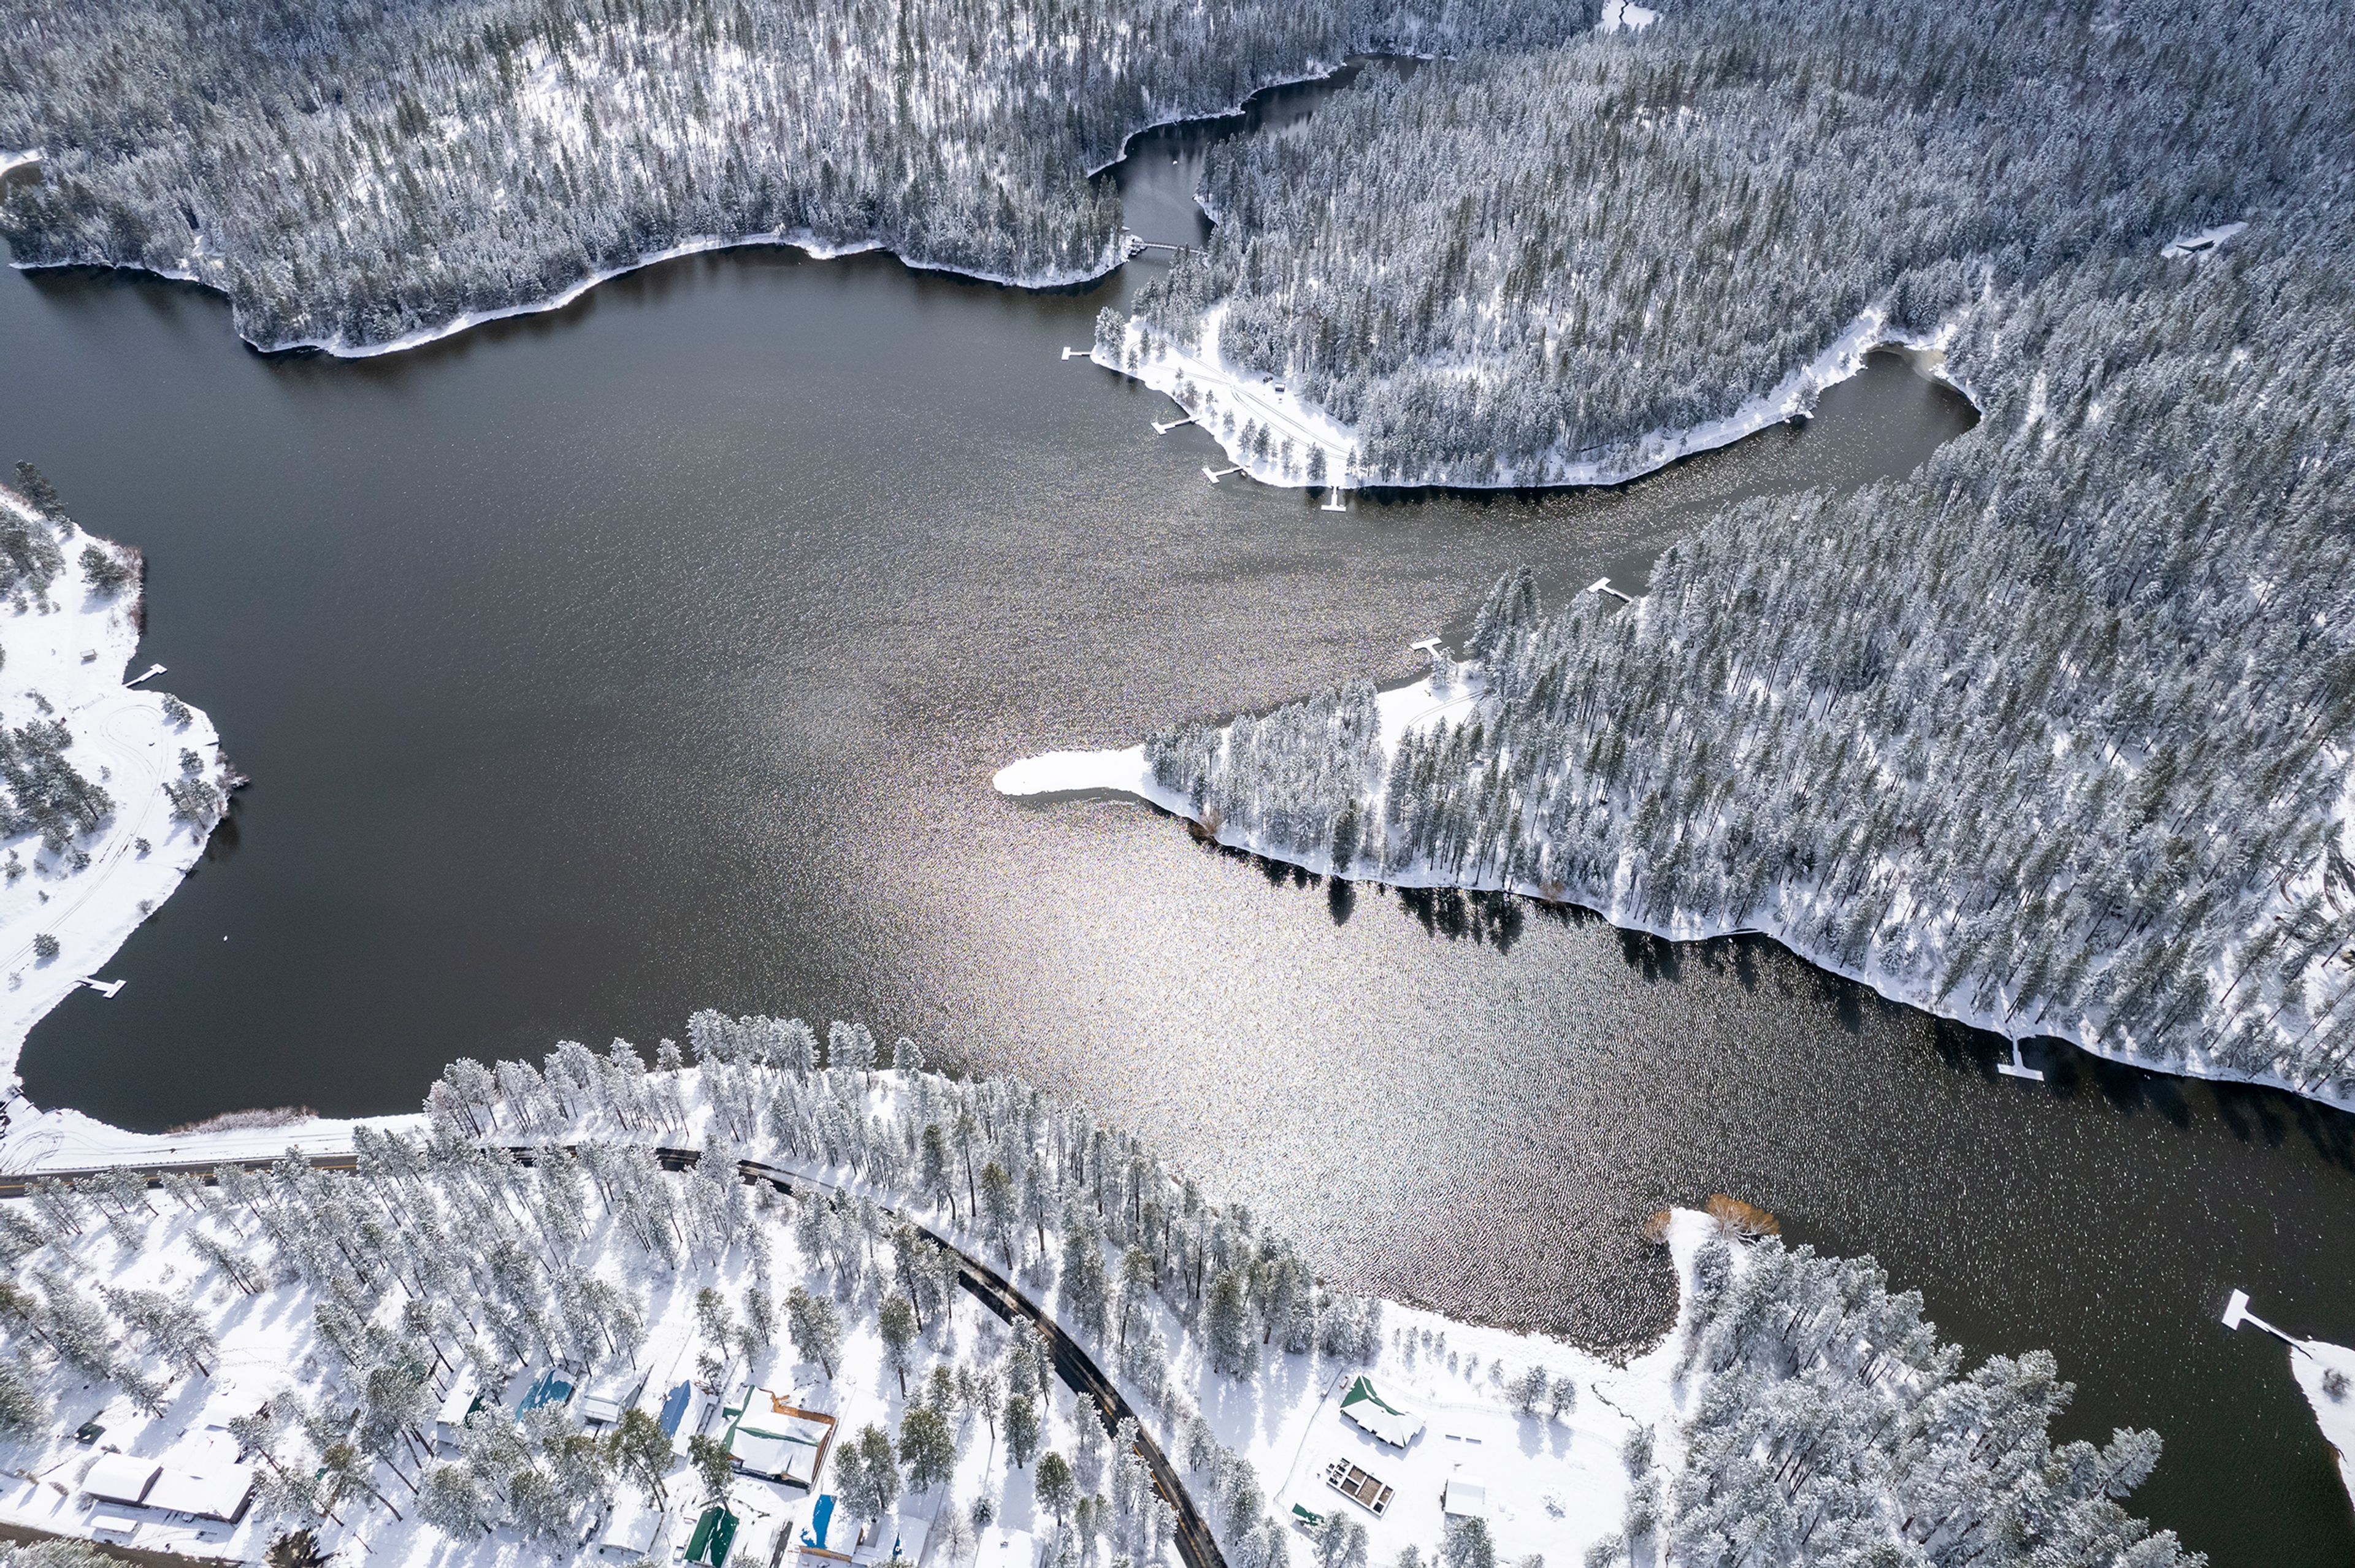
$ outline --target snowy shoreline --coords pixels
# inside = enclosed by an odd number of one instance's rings
[[[261,344],[238,331],[240,339],[264,355],[314,350],[343,360],[375,357],[424,347],[494,322],[559,311],[604,283],[663,262],[694,255],[742,248],[792,248],[821,261],[878,251],[890,254],[911,272],[932,272],[1012,288],[1042,291],[1090,283],[1107,274],[1122,264],[1118,258],[1098,268],[1017,277],[908,259],[890,251],[879,240],[835,245],[805,230],[736,236],[698,236],[661,251],[644,253],[627,263],[594,272],[553,295],[493,310],[466,312],[444,324],[379,342],[354,344],[341,338],[303,338]],[[131,262],[100,263],[79,261],[33,262],[16,261],[10,265],[22,272],[63,270],[88,266],[108,271],[141,273],[197,286],[228,299],[227,291],[190,270],[156,268]]]
[[[232,782],[212,721],[201,711],[179,703],[184,720],[166,711],[166,694],[125,683],[137,647],[142,590],[133,554],[127,581],[110,591],[92,586],[80,557],[87,549],[120,557],[129,553],[0,489],[0,510],[19,526],[54,529],[65,561],[48,589],[55,611],[0,606],[0,653],[10,688],[0,699],[0,723],[12,729],[38,720],[64,722],[73,739],[62,754],[112,799],[112,808],[97,831],[75,840],[65,858],[43,854],[37,835],[23,835],[5,848],[13,870],[0,894],[0,1083],[8,1083],[31,1027],[104,965],[201,858],[212,825],[178,816],[165,786],[186,777],[208,781],[224,797]],[[29,1110],[19,1099],[5,1106],[12,1136]],[[43,958],[36,947],[44,937],[56,943],[55,955]],[[187,773],[181,753],[197,756],[198,772]]]
[[[1679,431],[1654,430],[1621,449],[1629,454],[1609,460],[1578,460],[1560,452],[1548,452],[1529,465],[1499,464],[1495,476],[1479,480],[1429,471],[1402,478],[1370,478],[1351,473],[1363,447],[1355,430],[1300,398],[1284,393],[1273,377],[1252,378],[1228,364],[1218,350],[1219,311],[1213,308],[1203,326],[1204,347],[1190,354],[1149,333],[1137,317],[1128,319],[1117,349],[1099,340],[1090,356],[1096,364],[1167,396],[1217,442],[1231,464],[1263,485],[1290,488],[1488,490],[1606,487],[1628,483],[1703,453],[1721,449],[1811,411],[1823,391],[1859,373],[1870,353],[1893,349],[1932,357],[1923,373],[1969,396],[1945,370],[1942,356],[1956,323],[1925,337],[1890,329],[1886,312],[1877,307],[1863,312],[1815,359],[1790,372],[1768,392],[1752,397],[1726,416]],[[1254,424],[1323,457],[1322,470],[1254,454],[1245,434]],[[1221,428],[1220,416],[1231,419],[1233,429]]]
[[[890,254],[911,272],[933,272],[1014,289],[1042,292],[1092,283],[1117,271],[1128,260],[1116,246],[1098,266],[1014,275],[907,257],[878,240],[835,242],[803,229],[741,235],[699,235],[590,274],[549,296],[488,310],[465,312],[443,324],[381,341],[355,343],[342,337],[297,338],[262,344],[238,329],[239,339],[265,355],[313,349],[336,358],[361,359],[403,352],[453,337],[486,324],[562,310],[602,284],[637,271],[688,256],[742,248],[793,248],[820,261],[877,252]],[[1312,59],[1303,73],[1273,80],[1253,89],[1232,107],[1170,115],[1127,133],[1116,156],[1083,173],[1092,180],[1126,158],[1131,142],[1155,131],[1199,121],[1223,120],[1245,112],[1251,101],[1265,91],[1327,80],[1349,66],[1347,59],[1332,66]],[[156,268],[134,262],[40,261],[10,263],[19,272],[49,271],[88,266],[113,272],[134,272],[198,286],[227,299],[227,290],[187,268]],[[40,151],[0,155],[0,175],[41,162]],[[1430,59],[1426,56],[1377,55],[1366,59]]]
[[[2355,1115],[2355,1100],[2299,1087],[2275,1074],[2249,1074],[2190,1058],[2179,1063],[2157,1061],[2084,1040],[2082,1022],[2038,1016],[2029,1032],[2009,1030],[2001,1013],[1938,1000],[1923,981],[1891,976],[1875,965],[1851,966],[1795,928],[1817,923],[1807,911],[1787,917],[1780,908],[1747,924],[1727,920],[1649,921],[1629,906],[1622,890],[1599,898],[1589,888],[1547,890],[1498,877],[1471,884],[1412,867],[1380,878],[1349,878],[1404,889],[1456,889],[1470,892],[1500,892],[1590,910],[1617,928],[1675,942],[1702,942],[1737,935],[1768,936],[1813,966],[1864,986],[1892,1001],[2009,1040],[2060,1040],[2090,1056],[2158,1074],[2268,1089]],[[1190,800],[1157,783],[1141,744],[1123,749],[1055,751],[1009,763],[993,775],[993,787],[1004,795],[1021,797],[1103,790],[1132,795],[1185,820],[1220,845],[1326,876],[1337,875],[1326,853],[1300,854],[1273,848],[1260,836],[1221,824],[1207,828]],[[1482,696],[1476,683],[1440,696],[1428,677],[1377,696],[1383,748],[1393,754],[1402,735],[1469,712]]]

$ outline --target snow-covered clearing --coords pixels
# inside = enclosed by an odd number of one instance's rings
[[[1216,440],[1231,463],[1264,485],[1291,487],[1445,485],[1453,488],[1592,487],[1622,485],[1697,454],[1724,447],[1809,411],[1825,389],[1859,373],[1870,352],[1890,347],[1938,352],[1952,335],[1952,325],[1925,339],[1891,330],[1884,311],[1864,311],[1821,355],[1724,416],[1684,430],[1657,430],[1600,459],[1556,447],[1529,464],[1500,464],[1491,477],[1473,482],[1431,475],[1375,481],[1356,471],[1363,443],[1355,430],[1286,390],[1273,375],[1253,376],[1226,362],[1219,350],[1220,307],[1213,307],[1202,319],[1199,348],[1189,351],[1147,329],[1137,317],[1128,320],[1116,345],[1099,340],[1092,355],[1097,364],[1168,395]],[[1252,436],[1263,428],[1269,433],[1267,453],[1259,452]],[[1932,359],[1929,372],[1944,380],[1942,360]]]
[[[124,683],[139,638],[136,558],[123,561],[132,575],[117,588],[93,585],[82,557],[87,549],[123,560],[123,552],[69,522],[51,521],[13,493],[0,490],[5,521],[54,536],[64,562],[45,594],[24,592],[0,605],[0,725],[13,733],[33,723],[62,723],[72,737],[62,758],[111,798],[113,806],[96,829],[54,853],[37,830],[21,833],[0,848],[0,1082],[9,1078],[32,1025],[86,978],[94,976],[198,860],[214,818],[180,816],[165,785],[199,779],[224,792],[231,778],[210,719],[193,708],[167,713],[165,694]],[[0,1110],[0,1148],[16,1133],[22,1104]]]
[[[4,176],[20,167],[35,165],[41,161],[42,155],[37,148],[20,151],[0,151],[0,176]]]
[[[1630,4],[1628,0],[1606,0],[1595,27],[1598,32],[1608,33],[1624,27],[1639,33],[1658,19],[1658,12]]]
[[[2170,258],[2182,258],[2200,255],[2213,250],[2245,230],[2249,226],[2246,221],[2235,221],[2179,237],[2162,248],[2161,255]]]

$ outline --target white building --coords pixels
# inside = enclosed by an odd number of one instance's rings
[[[1478,1476],[1458,1465],[1444,1487],[1442,1501],[1444,1514],[1450,1517],[1489,1519],[1489,1509],[1487,1483]]]

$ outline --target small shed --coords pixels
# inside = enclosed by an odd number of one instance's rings
[[[469,1417],[485,1404],[475,1380],[470,1373],[456,1378],[439,1408],[433,1425],[432,1437],[437,1446],[455,1446]]]
[[[1405,1449],[1424,1429],[1423,1420],[1394,1405],[1380,1396],[1369,1378],[1361,1374],[1354,1377],[1338,1407],[1343,1415],[1382,1443]]]
[[[1459,1467],[1450,1477],[1443,1489],[1443,1513],[1449,1517],[1476,1518],[1485,1520],[1489,1517],[1487,1489],[1485,1480]]]

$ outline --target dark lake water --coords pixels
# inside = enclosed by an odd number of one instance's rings
[[[31,1097],[145,1129],[258,1104],[362,1114],[410,1108],[446,1061],[679,1034],[695,1007],[863,1019],[961,1067],[1011,1070],[1092,1103],[1292,1228],[1359,1284],[1462,1315],[1623,1345],[1657,1332],[1673,1299],[1667,1270],[1635,1233],[1650,1210],[1725,1189],[1778,1211],[1796,1238],[1880,1257],[1975,1354],[2050,1345],[2081,1389],[2072,1431],[2157,1425],[2169,1456],[2136,1504],[2228,1564],[2355,1562],[2355,1523],[2277,1345],[2215,1324],[2232,1285],[2286,1328],[2355,1342],[2355,1121],[2271,1095],[2160,1081],[2055,1051],[2043,1088],[1997,1079],[1991,1042],[1828,977],[1762,941],[1668,946],[1524,906],[1331,888],[1211,849],[1138,805],[1012,803],[987,783],[1007,760],[1276,703],[1348,676],[1403,674],[1411,640],[1458,625],[1497,573],[1531,561],[1557,592],[1604,574],[1636,586],[1658,549],[1730,497],[1904,473],[1970,423],[1966,407],[1891,357],[1826,397],[1819,416],[1614,493],[1364,498],[1337,516],[1300,494],[1201,481],[1207,437],[1150,431],[1166,401],[1058,352],[1152,269],[1046,295],[766,250],[688,260],[604,285],[572,308],[378,362],[259,357],[235,341],[221,302],[186,287],[88,274],[0,277],[0,457],[36,461],[89,527],[148,551],[151,656],[254,780],[207,863],[108,967],[131,983],[113,1001],[80,992],[34,1031],[22,1070]],[[1202,129],[1140,137],[1119,177],[1141,231],[1188,240]],[[1262,104],[1280,117],[1314,106],[1313,89]]]

